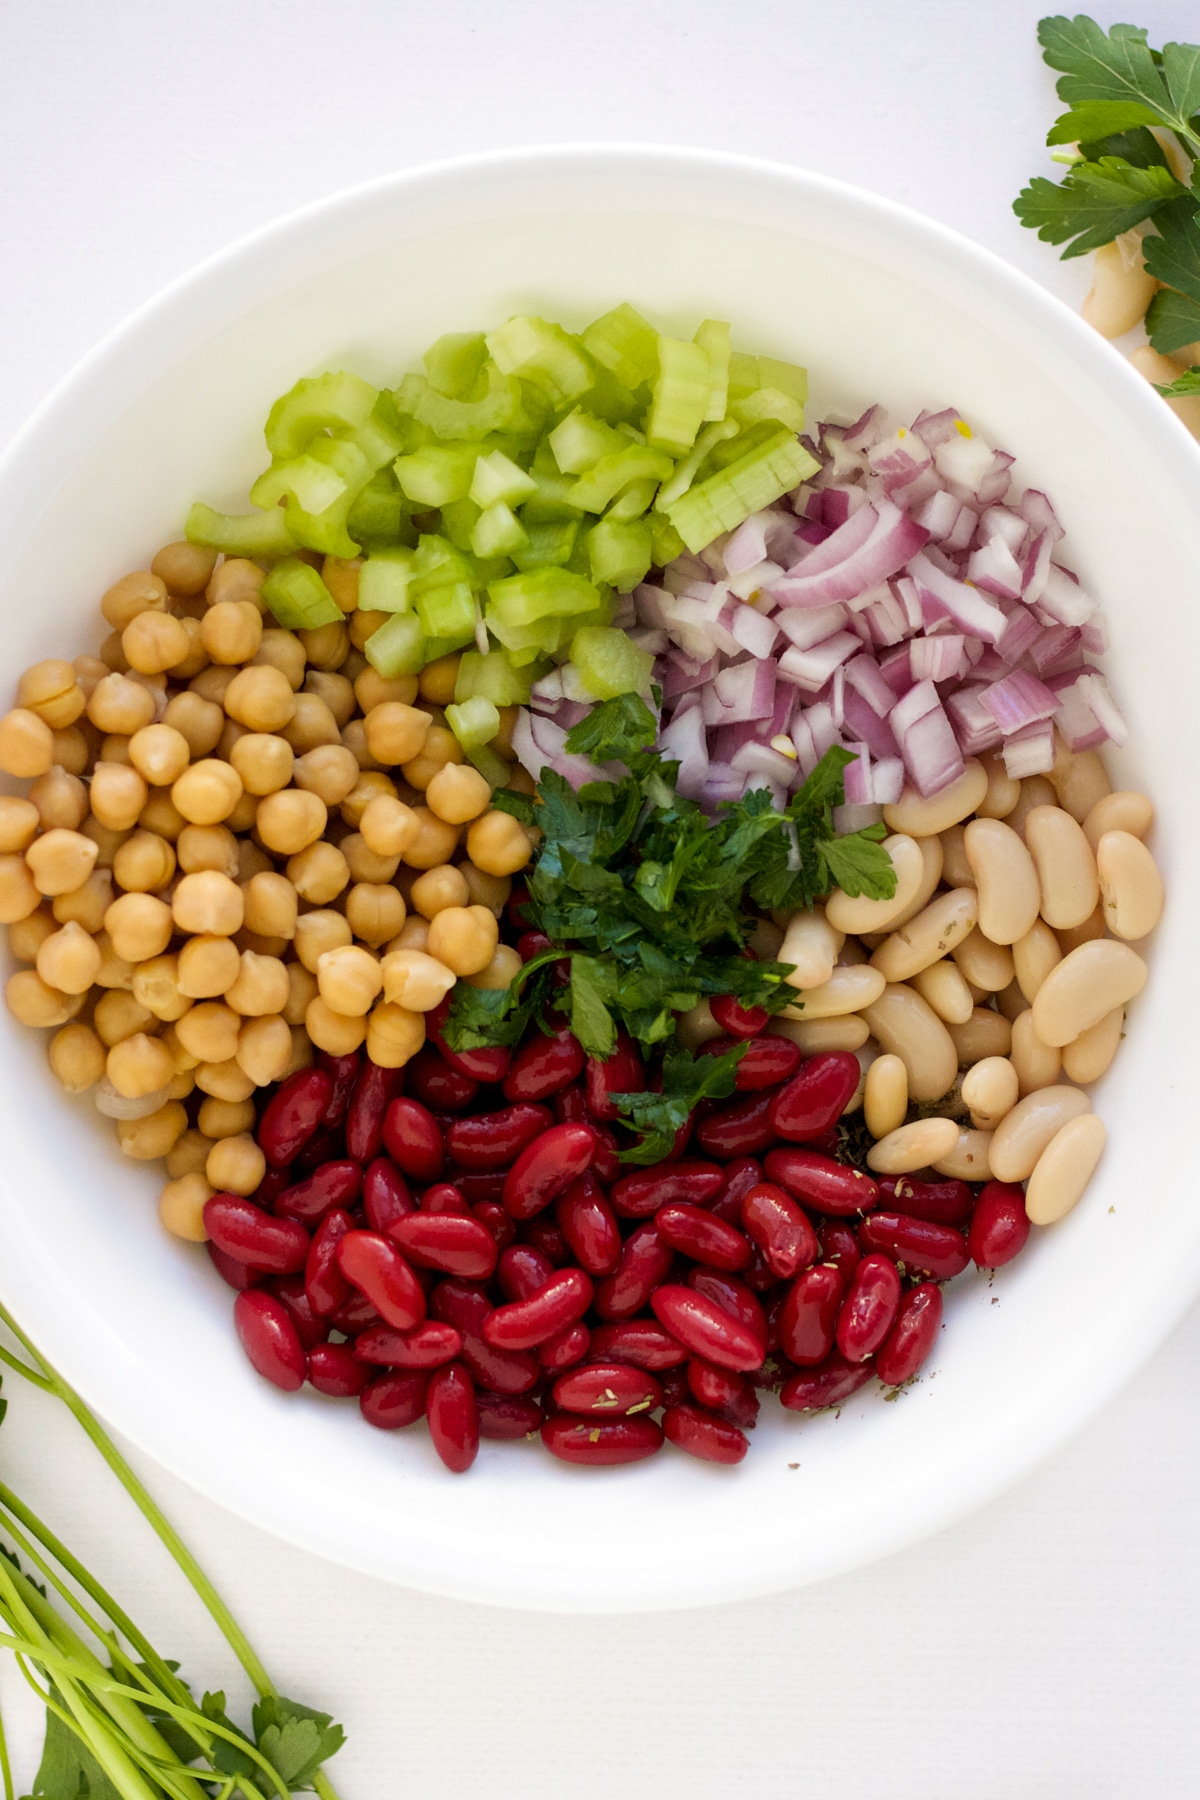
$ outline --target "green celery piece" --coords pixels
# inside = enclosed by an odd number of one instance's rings
[[[803,407],[808,399],[808,375],[805,367],[761,356],[757,359],[761,384],[765,387],[777,389],[788,395]]]
[[[265,428],[267,446],[272,458],[288,459],[298,454],[321,432],[328,429],[357,429],[366,423],[378,399],[378,390],[356,375],[344,372],[328,372],[317,377],[303,379],[273,404]]]
[[[645,693],[649,687],[654,665],[653,655],[636,647],[622,629],[609,627],[583,627],[576,632],[571,645],[571,659],[585,688],[600,700],[613,699],[628,693]]]
[[[601,458],[595,467],[579,478],[567,490],[567,498],[578,511],[600,513],[632,482],[651,478],[659,482],[669,479],[674,469],[674,461],[665,451],[646,445],[630,444],[626,448]]]
[[[473,552],[472,535],[481,514],[481,508],[468,498],[444,503],[440,510],[441,526],[442,533],[456,549],[465,554]]]
[[[606,368],[597,367],[593,384],[578,400],[584,411],[610,425],[636,422],[644,410],[648,395],[644,384],[636,392],[631,390]]]
[[[500,714],[494,702],[482,695],[477,695],[464,702],[451,704],[445,710],[446,723],[465,751],[491,743],[500,728]]]
[[[394,396],[401,415],[408,413],[422,426],[444,441],[464,441],[476,443],[496,431],[512,431],[529,438],[536,432],[538,421],[531,415],[520,383],[514,378],[502,376],[492,363],[485,370],[485,391],[470,399],[458,400],[441,395],[423,376],[407,376]]]
[[[503,651],[491,651],[485,657],[476,650],[468,650],[463,654],[457,675],[454,698],[457,704],[480,696],[499,706],[528,704],[531,682],[527,676],[516,672]]]
[[[257,480],[250,497],[265,505],[282,496],[286,501],[289,528],[297,544],[341,557],[354,557],[359,547],[347,532],[347,520],[351,505],[375,473],[367,457],[349,440],[326,437],[313,440],[304,455],[278,464]]]
[[[393,462],[396,457],[410,448],[406,424],[399,416],[392,395],[385,391],[380,393],[379,398],[368,420],[354,432],[347,434],[347,439],[365,457],[373,472],[377,472]]]
[[[735,529],[751,514],[768,505],[818,471],[819,465],[791,432],[780,429],[767,440],[689,490],[667,508],[668,516],[689,550],[697,553],[722,533]]]
[[[704,462],[715,446],[725,439],[736,437],[739,427],[734,419],[707,424],[700,432],[695,445],[689,455],[677,465],[671,478],[662,485],[655,503],[656,510],[662,513],[690,487]]]
[[[485,611],[485,623],[491,633],[504,648],[514,668],[520,668],[559,651],[575,629],[575,621],[552,616],[541,618],[530,624],[512,624],[490,605]]]
[[[653,561],[651,531],[645,520],[621,521],[606,517],[598,522],[587,535],[591,579],[598,585],[610,585],[620,593],[631,592],[645,577]]]
[[[411,611],[413,602],[409,590],[415,567],[415,552],[409,548],[393,548],[374,551],[363,564],[359,576],[358,607],[359,611],[373,611],[396,613]]]
[[[522,508],[522,518],[529,546],[512,552],[512,560],[521,571],[550,566],[564,566],[570,559],[579,529],[579,518],[531,520],[526,509]]]
[[[526,626],[548,617],[568,617],[586,612],[598,605],[599,595],[594,584],[565,569],[543,568],[518,574],[490,584],[488,590],[490,604],[489,611],[507,623],[515,626]]]
[[[577,407],[548,434],[547,440],[558,468],[564,474],[579,475],[592,468],[603,456],[624,448],[627,440],[611,427]]]
[[[730,356],[728,382],[728,399],[745,398],[762,384],[759,369],[759,359],[746,353],[733,351]]]
[[[709,361],[709,395],[704,417],[709,422],[720,421],[725,417],[728,399],[729,366],[731,353],[731,327],[726,321],[704,320],[695,333],[695,342],[704,349]]]
[[[421,585],[415,596],[416,613],[427,638],[463,639],[473,633],[476,615],[473,589],[466,581],[447,581],[427,586]]]
[[[497,449],[481,454],[476,461],[468,497],[484,510],[500,501],[510,507],[519,504],[537,492],[537,484],[534,478],[502,451]]]
[[[594,378],[593,366],[581,343],[559,326],[535,317],[517,316],[487,336],[487,346],[497,366],[504,375],[521,377],[545,391],[556,407],[574,401],[592,385]]]
[[[629,303],[623,303],[589,325],[582,334],[582,340],[589,353],[629,390],[652,380],[657,370],[657,333]]]
[[[473,564],[469,556],[459,550],[444,536],[426,533],[419,539],[414,575],[415,591],[419,592],[422,586],[439,584],[449,580],[464,580],[472,583],[475,572]]]
[[[779,426],[770,421],[760,421],[737,432],[723,441],[717,441],[701,469],[701,476],[705,478],[739,460],[751,452],[757,450],[778,435]]]
[[[662,569],[684,553],[686,545],[667,516],[656,511],[650,514],[649,520],[652,543],[652,567]]]
[[[319,514],[310,514],[289,501],[286,511],[290,530],[297,543],[304,547],[346,559],[356,557],[361,547],[349,534],[347,524],[350,511],[357,495],[349,490],[343,497]]]
[[[691,447],[702,424],[706,420],[712,381],[708,354],[702,346],[659,335],[658,344],[659,370],[652,384],[652,399],[646,422],[647,443],[674,456],[684,456]]]
[[[527,530],[531,524],[569,521],[578,522],[584,509],[569,498],[576,485],[572,478],[537,467],[535,458],[535,465],[530,471],[538,490],[521,507],[521,516]]]
[[[433,662],[447,655],[461,651],[467,646],[475,642],[475,632],[473,626],[470,633],[458,633],[452,637],[442,638],[431,638],[426,640],[425,653],[425,663]]]
[[[397,458],[394,464],[395,473],[402,489],[409,499],[425,507],[440,507],[449,502],[467,498],[477,456],[474,445],[430,446]]]
[[[277,506],[243,515],[221,514],[200,501],[189,508],[185,528],[185,536],[189,542],[205,545],[231,556],[251,558],[286,555],[298,547],[289,530],[285,511]]]
[[[642,517],[654,501],[659,484],[650,478],[632,483],[618,496],[607,510],[605,517],[611,520],[633,520]]]
[[[797,433],[804,429],[805,419],[804,407],[793,397],[781,389],[765,386],[745,398],[730,402],[729,410],[732,417],[746,426],[765,420],[776,422]]]
[[[476,767],[494,789],[508,786],[512,776],[512,766],[486,743],[468,748],[464,746],[468,760]]]
[[[611,625],[616,611],[616,601],[612,590],[608,588],[599,590],[599,601],[596,607],[586,613],[562,622],[565,628],[564,641],[568,650],[573,637],[579,630],[600,627],[607,627]]]
[[[261,593],[277,623],[283,628],[291,630],[312,629],[328,624],[341,622],[343,615],[317,571],[297,556],[289,556],[276,564],[263,583]]]
[[[349,536],[363,548],[371,550],[401,543],[415,543],[415,534],[408,520],[405,502],[392,471],[386,469],[379,472],[356,497],[347,516],[346,527]]]
[[[348,484],[346,478],[326,463],[311,455],[302,454],[294,458],[274,464],[255,481],[250,490],[250,498],[253,505],[265,508],[273,507],[285,498],[293,500],[305,511],[318,514],[345,496]]]
[[[483,558],[501,555],[510,555],[529,543],[526,531],[509,506],[502,501],[497,501],[481,513],[471,534],[470,547],[475,554]]]
[[[363,652],[370,664],[386,679],[394,679],[402,675],[419,674],[428,660],[426,639],[419,620],[414,612],[396,613],[367,639]]]
[[[487,361],[487,349],[483,333],[444,334],[424,354],[422,359],[429,382],[442,395],[455,400],[467,397]]]

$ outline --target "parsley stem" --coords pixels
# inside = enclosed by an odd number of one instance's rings
[[[5,1729],[2,1714],[0,1714],[0,1774],[3,1778],[4,1800],[15,1800],[15,1793],[13,1783]]]

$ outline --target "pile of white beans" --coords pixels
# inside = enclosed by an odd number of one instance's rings
[[[883,813],[898,884],[891,900],[854,899],[835,889],[824,906],[764,925],[751,942],[758,954],[793,964],[797,999],[768,1028],[809,1050],[857,1051],[865,1073],[856,1099],[874,1143],[866,1159],[872,1171],[890,1176],[925,1171],[971,1181],[1025,1182],[1028,1217],[1041,1225],[1060,1219],[1078,1202],[1102,1154],[1106,1133],[1084,1089],[1107,1070],[1122,1037],[1126,1006],[1144,986],[1148,969],[1136,948],[1157,925],[1163,907],[1163,881],[1143,840],[1153,821],[1152,803],[1139,792],[1114,792],[1099,755],[1061,750],[1049,775],[1014,780],[998,755],[969,760],[959,780],[929,799],[908,790]],[[693,1047],[721,1031],[704,1003],[680,1020],[680,1040]]]

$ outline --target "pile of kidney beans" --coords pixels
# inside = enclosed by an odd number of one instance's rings
[[[841,1051],[806,1057],[786,1038],[762,1035],[766,1014],[717,999],[712,1010],[727,1036],[703,1047],[712,1054],[748,1038],[733,1099],[700,1106],[663,1162],[643,1169],[617,1160],[624,1131],[611,1095],[645,1089],[642,1061],[627,1039],[607,1062],[588,1060],[570,1032],[533,1030],[520,1048],[452,1052],[440,1034],[449,1002],[427,1018],[428,1043],[403,1070],[384,1070],[360,1055],[326,1056],[281,1083],[257,1127],[269,1172],[252,1198],[217,1193],[204,1209],[212,1262],[236,1293],[235,1326],[253,1366],[277,1387],[355,1399],[369,1424],[393,1430],[426,1418],[436,1450],[451,1471],[467,1470],[482,1439],[540,1438],[564,1462],[596,1466],[640,1461],[669,1443],[709,1462],[740,1462],[765,1389],[797,1413],[837,1406],[874,1376],[894,1388],[910,1379],[929,1355],[942,1322],[941,1284],[968,1267],[996,1268],[1018,1254],[1029,1233],[1022,1189],[992,1181],[978,1191],[959,1180],[875,1179],[836,1158],[839,1120],[861,1080],[857,1057]]]

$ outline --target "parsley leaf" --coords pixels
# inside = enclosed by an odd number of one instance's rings
[[[615,998],[615,987],[608,967],[598,958],[578,956],[573,958],[570,987],[570,1020],[572,1032],[587,1055],[605,1060],[612,1055],[616,1041],[616,1027],[607,1003]]]
[[[877,897],[885,883],[884,868],[891,870],[890,859],[881,842],[885,834],[885,826],[875,825],[855,834],[819,841],[819,855],[828,872],[830,885],[836,885],[852,898],[862,896]],[[890,892],[895,892],[895,874],[891,871]]]
[[[1145,29],[1117,23],[1107,35],[1093,19],[1081,14],[1072,20],[1062,16],[1042,19],[1037,30],[1046,63],[1064,74],[1057,84],[1058,95],[1072,109],[1057,121],[1047,141],[1053,144],[1089,140],[1134,126],[1186,126],[1192,107],[1181,114],[1148,45]],[[1179,91],[1185,98],[1189,85],[1186,76]]]
[[[676,1135],[701,1099],[725,1099],[734,1092],[737,1067],[748,1046],[742,1042],[726,1053],[697,1058],[685,1050],[668,1051],[662,1064],[662,1090],[612,1095],[613,1103],[626,1121],[644,1135],[638,1145],[619,1154],[622,1161],[645,1165],[659,1162],[670,1152]]]
[[[1014,210],[1024,226],[1037,230],[1040,240],[1056,244],[1075,239],[1063,253],[1064,260],[1090,252],[1154,215],[1159,209],[1186,192],[1162,164],[1141,167],[1118,156],[1104,155],[1094,162],[1084,161],[1074,166],[1061,184],[1036,176],[1014,203]]]
[[[1145,237],[1143,246],[1147,272],[1200,304],[1200,217],[1196,210],[1196,200],[1193,196],[1164,211],[1157,221],[1158,235]]]
[[[545,1003],[550,983],[549,965],[556,958],[546,955],[529,962],[507,989],[484,989],[472,987],[468,982],[457,982],[452,990],[451,1006],[443,1027],[443,1035],[451,1049],[462,1052],[499,1045],[511,1046],[520,1042],[531,1020]]]
[[[1146,327],[1152,346],[1162,354],[1170,354],[1200,338],[1200,302],[1170,288],[1162,288],[1154,295],[1146,315]]]
[[[308,1790],[321,1766],[341,1748],[345,1740],[344,1730],[327,1715],[278,1695],[260,1698],[254,1705],[252,1715],[257,1747],[276,1768],[291,1792]]]
[[[1200,367],[1194,366],[1179,375],[1172,383],[1164,386],[1158,386],[1158,392],[1167,398],[1182,398],[1200,395]]]

